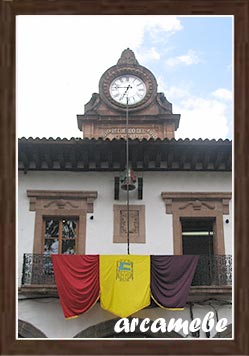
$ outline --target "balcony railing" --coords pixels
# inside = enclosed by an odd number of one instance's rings
[[[205,255],[200,255],[199,258],[194,277],[192,282],[192,286],[232,286],[232,255],[211,255],[213,256]]]
[[[55,281],[52,260],[50,255],[34,254],[26,253],[23,257],[22,283],[22,286],[40,285],[40,286],[44,285],[48,285],[52,286],[56,284]]]
[[[228,286],[232,285],[232,255],[212,255],[214,256],[201,255],[199,259],[194,277],[192,282],[192,286]],[[55,284],[54,274],[52,262],[50,255],[34,254],[24,254],[23,261],[22,286],[30,286],[34,285],[43,286],[54,286]]]

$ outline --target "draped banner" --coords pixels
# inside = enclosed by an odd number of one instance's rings
[[[150,305],[150,295],[160,307],[168,309],[183,309],[187,301],[189,291],[195,271],[198,260],[198,256],[187,255],[175,256],[151,255],[153,256],[134,255],[59,255],[51,254],[52,259],[56,283],[63,311],[66,318],[72,318],[90,309],[96,302],[101,294],[101,307],[106,310],[120,317],[126,317]]]
[[[151,258],[151,295],[155,302],[161,307],[168,309],[183,309],[187,301],[189,291],[198,261],[199,256],[186,255],[174,256],[152,255]]]
[[[120,317],[126,317],[147,306],[150,304],[150,256],[134,255],[100,255],[100,283],[101,305],[103,309],[107,310]]]
[[[66,318],[70,318],[75,317],[79,314],[85,312],[94,305],[99,298],[99,255],[58,255],[52,254],[53,267],[59,296],[63,311]]]

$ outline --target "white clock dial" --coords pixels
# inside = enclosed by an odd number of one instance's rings
[[[138,103],[143,100],[146,94],[146,88],[145,84],[139,77],[132,75],[123,75],[114,79],[111,84],[109,89],[112,99],[119,103],[126,105],[128,99],[128,106],[133,105]]]

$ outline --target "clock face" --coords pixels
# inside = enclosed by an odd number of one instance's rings
[[[110,86],[109,91],[112,98],[114,100],[118,103],[125,105],[127,104],[127,99],[128,101],[128,105],[130,106],[138,103],[143,100],[146,94],[146,88],[145,84],[139,77],[132,75],[126,74],[128,75],[123,75],[118,77],[113,80]]]

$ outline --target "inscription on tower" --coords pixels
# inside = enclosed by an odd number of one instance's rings
[[[128,130],[128,134],[129,138],[134,139],[136,138],[141,139],[145,138],[147,139],[154,138],[154,139],[158,138],[158,133],[155,129],[147,128],[143,128],[129,127]],[[122,127],[121,128],[117,127],[111,127],[113,128],[108,128],[103,130],[103,136],[102,136],[104,139],[107,138],[111,139],[116,138],[126,138],[127,134],[127,132],[126,128]]]

